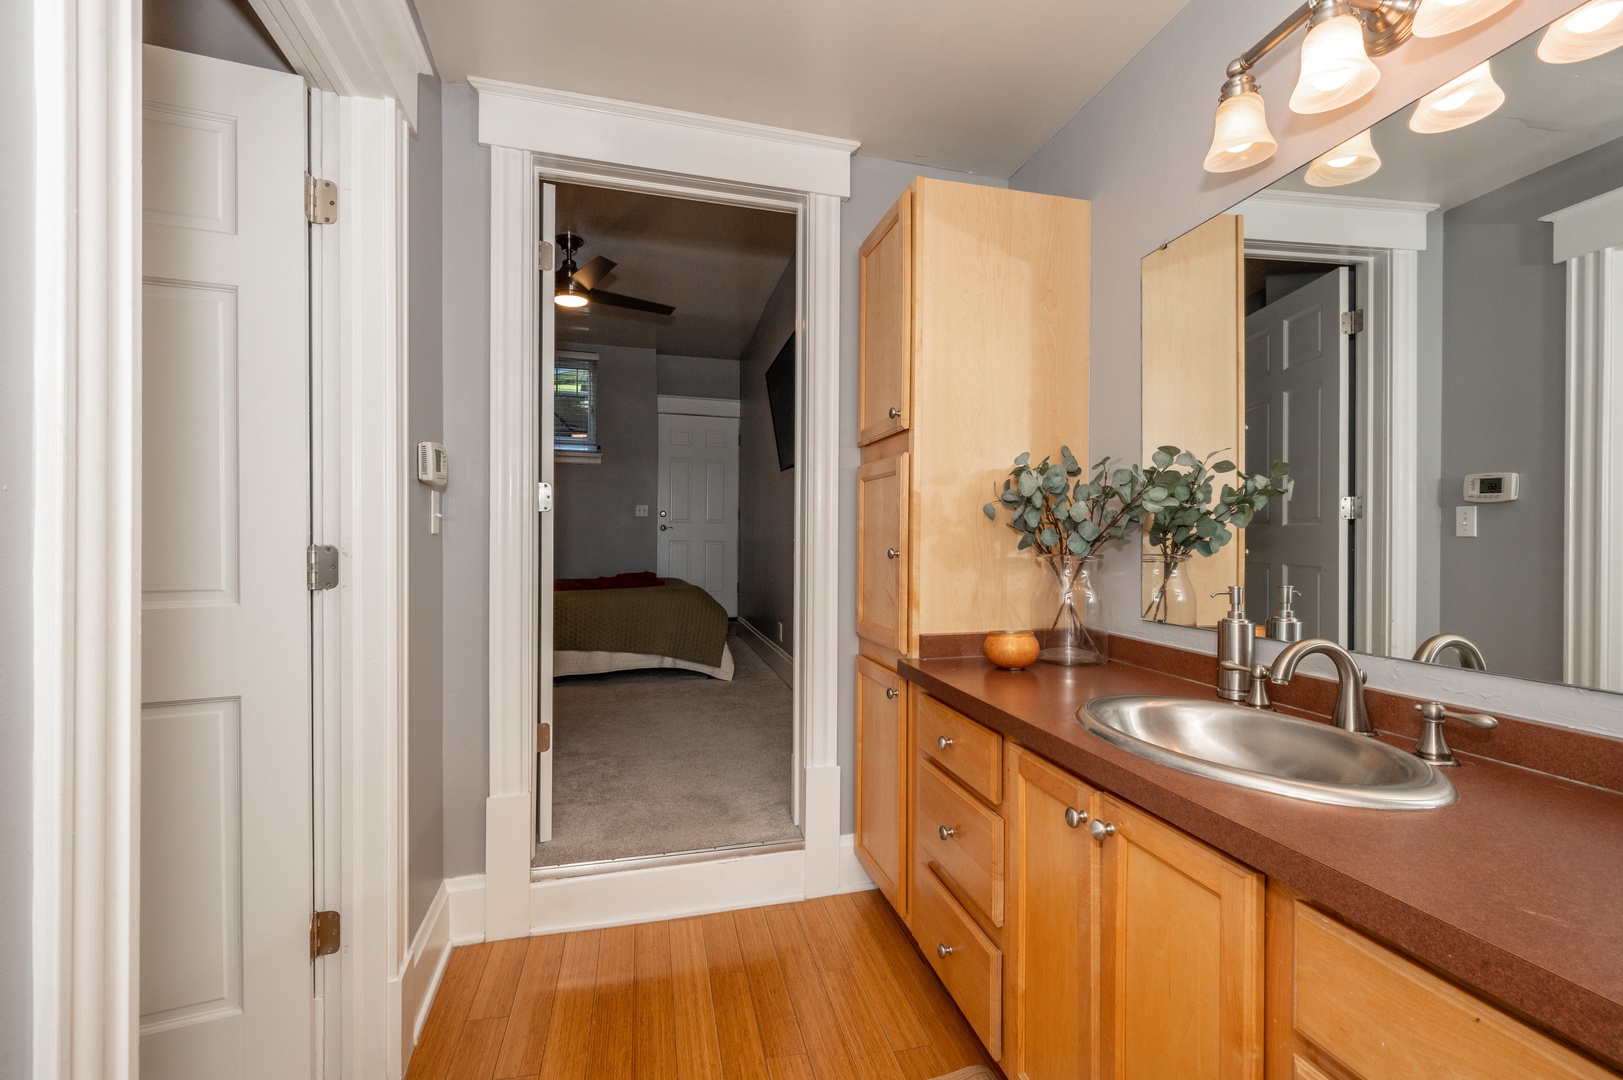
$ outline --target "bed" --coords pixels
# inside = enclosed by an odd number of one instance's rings
[[[703,589],[676,578],[661,579],[652,574],[628,574],[607,578],[556,582],[554,605],[554,677],[643,669],[675,669],[696,671],[727,682],[734,678],[734,661],[727,643],[728,621],[726,610]]]

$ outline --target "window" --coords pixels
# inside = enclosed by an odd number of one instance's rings
[[[600,451],[596,428],[596,397],[597,393],[596,356],[592,354],[559,352],[556,357],[554,376],[554,447],[557,452],[597,455]]]

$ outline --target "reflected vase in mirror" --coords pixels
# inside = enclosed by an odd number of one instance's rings
[[[1096,585],[1100,560],[1098,556],[1077,557],[1066,553],[1041,557],[1054,576],[1059,592],[1059,605],[1054,621],[1043,637],[1043,648],[1039,658],[1045,662],[1067,666],[1101,665],[1109,660],[1103,596]]]
[[[1149,599],[1143,615],[1144,620],[1190,626],[1195,625],[1196,603],[1186,569],[1190,555],[1148,553],[1143,556],[1146,589]]]

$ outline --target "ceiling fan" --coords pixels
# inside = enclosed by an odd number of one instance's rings
[[[595,257],[584,266],[576,268],[575,254],[584,243],[584,238],[569,231],[556,236],[557,247],[564,253],[563,263],[556,272],[554,301],[558,306],[575,309],[584,308],[590,303],[670,316],[676,309],[672,306],[614,293],[594,286],[618,264],[602,256]]]

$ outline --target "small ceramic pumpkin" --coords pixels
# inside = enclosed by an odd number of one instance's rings
[[[996,631],[986,634],[983,645],[983,653],[990,662],[999,667],[1009,670],[1020,670],[1037,661],[1040,651],[1040,646],[1036,635],[1029,631]]]

